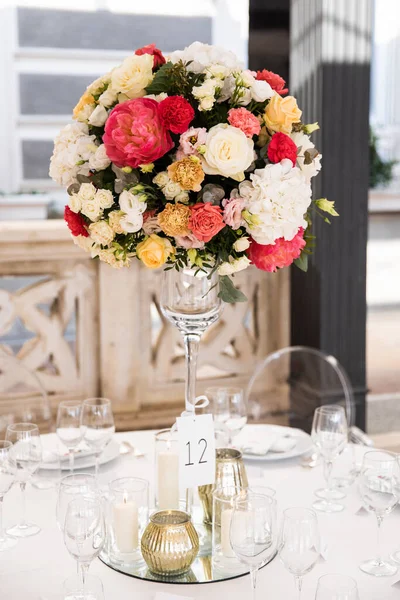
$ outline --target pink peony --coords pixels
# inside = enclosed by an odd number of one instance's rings
[[[241,226],[242,222],[242,212],[245,206],[245,200],[240,197],[234,197],[229,200],[225,199],[222,202],[222,206],[224,207],[223,218],[225,223],[233,229],[236,230]]]
[[[300,228],[292,240],[287,241],[283,238],[278,238],[274,244],[262,245],[252,240],[249,248],[247,254],[252,263],[259,269],[270,272],[274,272],[279,268],[283,268],[291,265],[300,255],[306,243],[303,238],[304,232],[304,228]]]
[[[198,146],[205,144],[207,136],[207,132],[206,128],[194,128],[192,127],[189,129],[180,136],[180,145],[178,149],[177,156],[177,160],[180,160],[186,156],[194,155],[198,155]]]
[[[188,233],[187,235],[183,236],[176,236],[175,239],[177,245],[186,249],[203,249],[205,245],[202,241],[198,240],[192,233]]]
[[[159,104],[155,100],[147,98],[137,98],[119,104],[111,111],[105,126],[105,132],[103,138],[108,158],[118,167],[130,166],[135,168],[142,164],[147,164],[155,161],[167,153],[173,146],[173,142],[168,132],[162,123],[159,112]]]
[[[259,120],[249,111],[246,108],[243,107],[239,108],[233,108],[229,110],[228,115],[228,121],[230,125],[239,129],[248,137],[250,138],[260,133],[261,127]]]

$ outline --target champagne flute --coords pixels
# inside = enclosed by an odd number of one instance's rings
[[[319,578],[315,598],[315,600],[359,600],[358,587],[356,581],[352,578],[348,576],[339,574],[328,574]]]
[[[86,597],[92,600],[105,600],[103,584],[99,577],[87,574],[85,582],[85,589]],[[68,578],[63,584],[64,600],[81,600],[82,596],[80,595],[82,590],[80,578],[76,575]]]
[[[239,560],[250,568],[250,572],[253,600],[256,599],[257,576],[259,568],[269,559],[273,556],[275,550],[276,532],[276,502],[273,497],[255,494],[249,491],[244,494],[241,494],[234,499],[234,505],[230,527],[230,540],[233,551]]]
[[[339,490],[333,488],[331,475],[333,462],[339,456],[346,446],[348,438],[348,431],[346,415],[343,407],[339,405],[326,405],[316,409],[314,415],[312,429],[312,439],[319,452],[323,459],[324,467],[324,475],[326,483],[326,488],[318,490],[314,494],[322,499],[313,504],[314,509],[324,512],[340,512],[344,507],[338,500],[346,496]]]
[[[12,442],[14,446],[10,450],[10,455],[15,462],[17,467],[16,474],[20,485],[22,500],[22,517],[20,523],[7,530],[8,534],[14,537],[26,537],[38,534],[41,530],[39,526],[33,523],[26,521],[26,484],[34,472],[39,468],[42,458],[42,451],[39,430],[36,424],[28,423],[17,423],[8,426],[6,433],[6,440]]]
[[[394,453],[382,451],[369,451],[364,454],[362,469],[358,482],[359,486],[359,491],[365,507],[369,512],[375,513],[377,520],[378,528],[377,557],[366,561],[361,564],[360,569],[365,573],[379,577],[394,575],[397,571],[397,567],[383,559],[381,555],[380,542],[380,533],[381,527],[384,517],[392,511],[398,502],[400,492],[398,484],[399,480],[399,465]]]
[[[288,571],[294,576],[296,587],[298,591],[298,599],[300,600],[301,596],[302,584],[303,576],[311,571],[317,562],[320,555],[320,539],[318,523],[316,514],[313,510],[304,508],[291,508],[284,511],[283,518],[278,547],[279,556],[281,561]]]
[[[5,495],[10,489],[14,483],[16,471],[16,464],[12,457],[10,451],[12,448],[12,443],[9,441],[0,441],[0,552],[12,548],[17,544],[17,540],[7,535],[3,527],[3,500]]]
[[[82,600],[92,600],[90,592],[86,593],[86,578],[90,565],[94,558],[98,556],[105,543],[105,522],[101,503],[100,499],[79,498],[71,501],[68,506],[65,519],[64,530],[64,543],[71,556],[76,560],[81,579],[81,589],[79,597]]]
[[[99,498],[100,496],[95,475],[84,473],[75,473],[66,476],[61,479],[58,492],[56,511],[56,518],[59,529],[63,532],[68,505],[73,500],[81,498],[88,499]]]
[[[83,437],[90,448],[94,450],[95,454],[95,473],[97,479],[98,477],[100,456],[104,449],[111,440],[115,430],[111,401],[105,398],[91,398],[84,401],[82,410],[81,423],[83,430]]]
[[[73,401],[60,401],[57,412],[56,431],[58,437],[68,450],[69,456],[69,467],[72,474],[74,467],[74,457],[75,449],[81,441],[83,436],[83,432],[81,425],[82,403],[77,401],[71,400]]]

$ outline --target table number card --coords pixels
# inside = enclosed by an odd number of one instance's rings
[[[195,487],[214,483],[215,477],[215,435],[214,431],[213,418],[211,414],[187,416],[177,418],[179,457],[179,482],[182,489]]]

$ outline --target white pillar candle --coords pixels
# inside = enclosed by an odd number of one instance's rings
[[[158,509],[179,509],[179,455],[171,450],[167,450],[158,454],[157,478],[158,482]]]
[[[224,509],[221,513],[221,546],[222,554],[226,557],[230,558],[235,557],[231,544],[230,539],[230,530],[231,522],[233,511],[232,509]]]
[[[128,501],[124,498],[124,501],[113,506],[113,526],[116,545],[121,553],[129,553],[134,551],[138,546],[139,537],[138,532],[139,527],[138,516],[138,509],[134,502]]]

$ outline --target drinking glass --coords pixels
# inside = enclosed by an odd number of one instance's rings
[[[278,546],[278,550],[281,561],[285,567],[294,577],[299,599],[301,598],[301,593],[303,576],[311,571],[319,559],[320,553],[320,537],[317,516],[314,510],[303,508],[291,508],[284,511]]]
[[[85,596],[91,600],[105,600],[103,584],[99,577],[87,574],[85,582]],[[82,600],[82,589],[80,577],[75,575],[70,577],[63,582],[63,596],[64,600]]]
[[[72,474],[74,467],[74,455],[75,449],[81,441],[83,436],[83,430],[81,426],[82,403],[72,400],[60,402],[57,411],[56,432],[61,442],[65,445],[68,450],[69,456],[69,467]]]
[[[253,600],[256,600],[257,572],[265,561],[271,558],[275,550],[276,528],[276,502],[272,497],[247,492],[243,495],[236,496],[234,503],[230,526],[230,540],[233,551],[239,560],[250,568],[250,572]]]
[[[9,441],[0,441],[0,552],[12,548],[17,544],[17,540],[7,535],[3,527],[3,501],[5,494],[9,491],[15,480],[16,468],[16,464],[12,457],[11,451],[12,447],[12,443]]]
[[[95,474],[97,479],[99,471],[99,462],[101,454],[106,446],[110,442],[115,431],[114,420],[112,410],[111,401],[106,398],[91,398],[84,401],[81,418],[81,423],[83,430],[83,435],[86,442],[90,448],[94,450],[95,454]]]
[[[397,567],[382,559],[380,545],[380,533],[381,527],[384,517],[394,509],[399,499],[400,492],[399,485],[399,465],[396,459],[396,455],[392,453],[383,451],[369,451],[364,454],[362,470],[358,480],[359,490],[365,508],[370,512],[375,513],[377,520],[378,527],[377,546],[377,557],[366,561],[361,564],[360,569],[364,572],[376,576],[390,576],[396,573]]]
[[[314,415],[312,429],[312,439],[320,454],[323,460],[326,488],[316,491],[315,495],[322,499],[313,503],[313,508],[320,511],[331,513],[343,510],[344,506],[336,500],[346,497],[341,491],[333,487],[331,475],[333,462],[339,456],[346,446],[348,438],[348,431],[346,415],[344,408],[338,405],[326,405],[316,409]]]
[[[64,527],[64,542],[67,549],[71,556],[76,560],[81,580],[81,590],[78,596],[79,600],[92,600],[90,593],[86,588],[86,578],[88,570],[93,559],[97,557],[104,546],[106,534],[104,516],[100,499],[79,498],[71,501],[67,508]]]
[[[352,578],[348,576],[339,574],[328,574],[319,578],[315,598],[315,600],[359,600],[358,587],[356,581]]]
[[[95,499],[100,497],[96,479],[93,474],[81,473],[77,473],[68,475],[61,479],[59,487],[56,509],[56,518],[58,526],[61,531],[64,531],[65,519],[69,503],[73,500],[82,498],[85,499]]]
[[[234,436],[238,435],[245,425],[247,421],[247,406],[245,401],[243,389],[234,387],[212,387],[206,389],[205,394],[211,403],[207,408],[207,412],[212,412],[215,424],[216,424],[216,429],[220,428],[224,430],[228,433],[228,445],[232,445],[232,440]]]
[[[7,530],[7,533],[14,537],[26,537],[38,534],[41,530],[39,526],[31,522],[26,522],[26,484],[33,474],[39,468],[42,457],[42,451],[39,430],[36,424],[29,423],[18,423],[7,426],[6,440],[12,442],[13,446],[9,453],[16,464],[16,478],[19,482],[21,491],[22,503],[22,517],[20,523]]]

